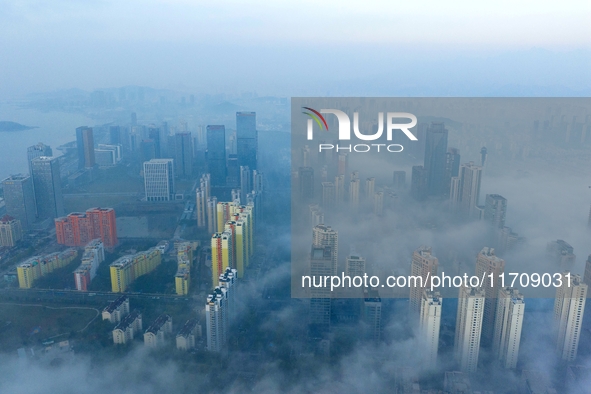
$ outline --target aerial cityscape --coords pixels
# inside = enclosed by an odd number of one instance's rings
[[[591,355],[589,314],[585,315],[587,290],[591,280],[591,258],[577,260],[574,247],[565,240],[548,238],[542,248],[524,232],[512,230],[511,200],[494,192],[482,194],[487,177],[500,177],[509,162],[534,163],[549,138],[557,140],[555,149],[569,149],[570,137],[587,146],[591,130],[587,120],[567,127],[550,119],[531,122],[528,131],[534,140],[525,153],[520,146],[451,147],[467,129],[456,119],[431,121],[419,114],[414,145],[408,143],[405,154],[361,156],[354,151],[328,152],[310,141],[300,140],[296,128],[307,119],[293,117],[301,99],[242,97],[211,111],[220,124],[199,124],[205,98],[183,97],[169,104],[164,95],[138,86],[91,93],[87,102],[66,103],[62,109],[67,114],[73,105],[104,113],[114,106],[125,107],[111,123],[74,128],[75,140],[53,147],[41,142],[26,148],[26,167],[2,180],[2,265],[3,353],[37,368],[69,368],[82,360],[99,367],[110,358],[125,360],[144,352],[161,363],[178,363],[180,386],[198,384],[210,391],[230,387],[240,391],[258,383],[266,368],[277,369],[296,388],[302,376],[314,380],[352,357],[365,357],[375,351],[383,386],[397,393],[526,392],[585,392],[586,363]],[[534,293],[522,279],[501,284],[492,280],[512,271],[526,273],[534,260],[539,283],[551,293]],[[451,276],[466,273],[487,279],[476,284],[433,285],[446,272]],[[576,247],[588,248],[588,210],[575,226],[583,236],[573,240]],[[354,280],[348,289],[316,284],[317,275]],[[153,114],[174,107],[180,120],[157,121]],[[398,287],[374,284],[385,272],[393,274]],[[299,283],[302,269],[311,275],[309,289]],[[403,274],[424,280],[417,284],[400,284]],[[514,118],[503,123],[507,133],[520,120]],[[500,191],[521,188],[512,181],[500,186]],[[545,364],[527,354],[539,348]],[[462,162],[464,148],[475,161]],[[218,380],[230,367],[233,378]],[[473,233],[466,239],[457,241],[464,230]],[[234,110],[243,107],[255,108],[258,112]],[[552,272],[564,280],[559,287]],[[375,230],[386,238],[374,238]]]

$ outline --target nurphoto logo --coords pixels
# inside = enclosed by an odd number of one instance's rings
[[[353,118],[353,133],[356,138],[363,141],[374,141],[381,138],[385,128],[387,141],[392,141],[393,131],[398,130],[403,132],[410,141],[417,141],[416,137],[409,129],[413,128],[417,123],[417,119],[414,114],[403,112],[386,112],[386,120],[384,123],[384,112],[378,112],[378,127],[374,134],[363,134],[359,129],[359,113],[354,111]],[[302,107],[305,111],[301,112],[310,117],[307,122],[307,140],[313,140],[314,136],[314,121],[321,130],[329,130],[328,124],[325,118],[322,114],[332,114],[337,117],[338,125],[338,141],[351,140],[351,122],[349,117],[345,112],[335,109],[321,109],[319,111],[309,107]],[[329,144],[321,143],[319,146],[319,152],[325,150],[330,150],[366,153],[374,150],[379,152],[382,147],[389,152],[397,153],[403,151],[404,147],[399,144],[360,144],[350,145]],[[395,123],[395,119],[407,119],[411,122],[401,123]]]

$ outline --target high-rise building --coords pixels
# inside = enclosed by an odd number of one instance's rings
[[[572,362],[576,359],[584,314],[588,287],[582,280],[580,276],[571,274],[566,270],[562,275],[562,286],[557,288],[554,309],[554,318],[557,329],[556,351],[561,358],[568,362]]]
[[[345,179],[344,175],[339,175],[335,177],[335,202],[337,206],[342,204],[344,202],[345,194],[345,184],[344,186]]]
[[[393,187],[397,190],[402,190],[406,188],[406,171],[394,171],[393,174]]]
[[[232,233],[229,229],[222,232],[218,232],[214,233],[211,239],[211,253],[212,275],[212,288],[218,286],[219,276],[225,272],[226,268],[233,268],[234,264],[234,253],[233,249],[234,241],[232,237]]]
[[[32,159],[43,156],[48,157],[52,157],[53,153],[51,147],[43,144],[41,142],[35,145],[34,145],[27,148],[27,160],[29,168],[29,174],[32,174]]]
[[[95,166],[94,142],[93,135],[93,129],[87,126],[84,126],[76,128],[76,138],[78,157],[78,168],[91,168]]]
[[[87,244],[85,248],[80,266],[74,271],[74,278],[76,289],[80,291],[87,291],[91,282],[94,278],[99,265],[103,262],[105,258],[103,242],[99,239],[95,239]]]
[[[299,188],[300,196],[302,202],[309,202],[313,200],[314,196],[314,169],[310,167],[300,167],[298,171]]]
[[[206,212],[207,216],[207,220],[208,232],[212,234],[218,232],[217,221],[217,199],[215,196],[207,199],[207,210]]]
[[[420,333],[419,342],[423,346],[422,350],[422,364],[426,370],[431,370],[435,368],[437,363],[437,359],[441,318],[442,299],[439,293],[425,289],[422,294],[420,310],[419,331]]]
[[[162,140],[163,140],[162,136],[161,129],[154,126],[153,124],[148,127],[148,139],[153,142],[154,152],[154,158],[162,158],[163,149],[162,148]],[[143,160],[146,161],[148,160]]]
[[[446,157],[445,179],[446,195],[449,196],[451,183],[451,179],[454,177],[458,177],[459,173],[460,161],[460,156],[458,148],[449,148]]]
[[[54,157],[48,157],[42,156],[32,160],[32,175],[35,195],[35,199],[37,206],[37,215],[40,220],[51,219],[62,216],[64,212],[63,200],[60,175],[60,167],[58,159]]]
[[[20,220],[14,218],[8,215],[4,215],[0,220],[0,246],[9,247],[14,247],[17,242],[21,240],[23,236],[22,231]]]
[[[488,346],[492,342],[494,332],[497,302],[497,298],[500,287],[499,282],[500,275],[504,272],[505,261],[496,256],[493,248],[484,247],[477,256],[475,274],[480,278],[484,278],[481,288],[485,291],[486,298],[483,312],[482,331],[482,344]]]
[[[207,223],[206,206],[206,191],[200,188],[197,188],[196,193],[196,206],[195,211],[196,209],[197,223],[198,227],[202,228],[206,227]]]
[[[237,153],[239,166],[246,166],[253,170],[257,170],[257,154],[258,146],[256,124],[256,112],[237,112],[236,115]]]
[[[587,260],[586,261],[584,275],[584,283],[588,285],[586,286],[591,286],[591,255],[589,255]]]
[[[351,255],[347,257],[346,264],[345,274],[352,277],[357,276],[363,277],[366,272],[366,262],[365,258],[355,254],[351,254]]]
[[[152,201],[157,202],[174,200],[175,188],[173,161],[172,159],[153,159],[147,162],[144,162],[144,177],[145,195],[146,201]]]
[[[422,166],[412,166],[411,185],[411,195],[414,199],[418,201],[422,201],[426,199],[428,193],[428,189],[427,176],[428,174],[426,169]]]
[[[78,256],[78,251],[73,248],[69,248],[64,251],[52,253],[44,256],[35,256],[30,258],[17,266],[17,274],[20,288],[31,288],[35,280],[54,271],[55,270],[66,266]]]
[[[145,140],[140,141],[140,157],[143,162],[149,161],[158,157],[156,155],[156,150],[155,143],[153,140],[149,139]]]
[[[109,142],[114,145],[119,144],[124,144],[121,132],[121,127],[119,126],[110,126],[109,129]]]
[[[29,230],[35,221],[36,217],[36,203],[32,177],[20,174],[18,175],[13,175],[6,179],[2,182],[4,193],[4,197],[6,208],[6,213],[16,219],[20,220],[23,231]]]
[[[314,335],[321,336],[327,333],[330,329],[331,305],[331,296],[330,289],[326,287],[314,288],[311,289],[310,308],[310,325]],[[310,260],[310,274],[314,277],[323,277],[327,275],[334,275],[333,262],[334,255],[333,250],[330,246],[318,245],[313,245],[311,249]]]
[[[208,172],[211,177],[211,186],[225,186],[227,173],[226,162],[225,125],[208,125],[206,130],[207,136],[207,156],[206,154]]]
[[[563,270],[569,270],[573,268],[576,260],[576,256],[574,254],[574,248],[570,244],[563,240],[559,240],[553,241],[547,243],[546,253],[549,259],[558,269]]]
[[[384,193],[381,191],[377,191],[379,192],[374,193],[373,202],[373,213],[378,216],[383,216],[384,208]]]
[[[427,189],[428,195],[435,196],[443,196],[446,192],[446,174],[447,152],[448,132],[443,123],[433,122],[428,128],[426,133],[425,150],[424,167],[426,171],[427,179]]]
[[[349,191],[349,202],[351,211],[357,211],[359,207],[360,193],[360,180],[357,178],[350,180]]]
[[[337,174],[340,175],[344,175],[348,173],[349,171],[349,155],[346,153],[337,153],[339,154],[334,156],[337,157]]]
[[[313,229],[313,247],[330,247],[332,256],[332,275],[336,275],[338,266],[338,232],[334,230],[329,226],[322,224],[318,224]]]
[[[494,229],[499,229],[504,227],[505,223],[507,207],[507,200],[503,197],[497,194],[487,194],[486,196],[485,203],[484,220],[488,222]]]
[[[311,204],[309,205],[310,215],[310,223],[312,227],[324,223],[324,214],[320,207],[316,204]]]
[[[506,287],[499,290],[497,302],[495,324],[494,335],[492,345],[494,354],[504,368],[512,369],[516,368],[520,344],[524,313],[525,304],[523,295],[516,289],[510,287]]]
[[[120,145],[98,144],[98,149],[95,149],[95,154],[96,164],[103,167],[113,166],[120,162],[122,157],[122,146]]]
[[[458,177],[453,177],[451,181],[450,200],[452,211],[458,213],[465,218],[476,218],[478,215],[478,204],[480,191],[482,171],[482,167],[471,162],[461,165]]]
[[[373,197],[375,193],[375,177],[371,177],[366,179],[365,186],[365,198],[369,200],[371,200]]]
[[[139,277],[153,271],[156,267],[160,265],[162,253],[159,248],[149,248],[147,251],[139,252],[133,255],[127,255],[120,258],[110,264],[110,273],[112,289],[114,293],[126,291],[129,285]]]
[[[224,288],[216,287],[211,294],[207,296],[205,308],[206,324],[207,350],[213,352],[221,352],[225,346],[228,336],[227,332],[228,328],[228,303],[227,290]]]
[[[466,372],[475,372],[477,369],[480,346],[483,313],[484,307],[485,293],[484,289],[467,286],[462,286],[459,291],[454,348],[456,360],[460,366],[461,371]]]
[[[421,246],[413,253],[411,265],[411,275],[422,278],[422,283],[417,282],[412,285],[410,289],[410,310],[412,314],[416,315],[420,314],[423,295],[423,291],[427,288],[430,288],[431,283],[430,282],[432,277],[437,275],[438,271],[438,259],[433,255],[430,247],[425,246]]]
[[[244,203],[246,202],[246,196],[253,191],[253,186],[252,182],[253,178],[251,169],[247,166],[240,166],[240,201]]]
[[[174,160],[175,174],[178,177],[191,177],[193,172],[193,151],[191,133],[189,132],[182,132],[170,137],[168,146],[169,154]]]
[[[114,248],[118,243],[115,211],[111,208],[92,208],[83,213],[71,213],[65,217],[56,218],[55,223],[57,243],[68,246],[82,246],[99,237],[106,248]]]
[[[365,292],[364,300],[363,319],[368,328],[369,339],[377,343],[381,341],[382,321],[382,303],[377,290],[372,289]]]
[[[335,186],[333,182],[322,182],[322,205],[325,210],[330,210],[334,208],[335,202]]]

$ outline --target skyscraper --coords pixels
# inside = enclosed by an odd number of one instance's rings
[[[406,188],[406,172],[404,171],[394,171],[393,174],[393,187],[397,190],[402,190]]]
[[[563,240],[559,240],[553,241],[547,243],[546,253],[549,259],[558,269],[563,270],[568,270],[572,269],[575,263],[576,259],[576,255],[574,255],[574,248],[570,244]]]
[[[525,304],[523,295],[516,289],[509,287],[499,289],[496,312],[494,335],[492,346],[494,354],[504,368],[512,369],[516,368],[520,344],[524,313]]]
[[[581,331],[588,288],[586,284],[582,282],[580,275],[573,275],[566,271],[562,274],[562,286],[557,288],[554,309],[554,318],[556,325],[557,340],[556,341],[556,350],[559,356],[564,360],[568,362],[572,362],[576,359]],[[570,278],[566,277],[570,274]]]
[[[251,169],[247,166],[240,166],[240,200],[242,203],[246,203],[246,196],[253,191],[252,178],[253,180]]]
[[[321,336],[327,333],[330,328],[331,306],[331,298],[330,289],[326,287],[311,288],[310,311],[310,324],[313,334],[317,336]],[[311,249],[310,260],[310,274],[314,277],[329,275],[334,275],[333,266],[333,249],[329,246],[321,246],[313,245]]]
[[[153,125],[148,126],[148,137],[152,142],[153,140],[154,150],[154,157],[152,158],[162,158],[162,145],[161,130]]]
[[[258,146],[256,124],[256,112],[237,112],[236,115],[237,144],[238,166],[247,166],[252,170],[257,170],[257,154]]]
[[[218,232],[214,233],[211,239],[211,251],[212,273],[212,288],[218,286],[219,277],[228,267],[233,268],[234,264],[233,257],[234,259],[233,246],[234,241],[232,237],[232,232],[229,230],[224,230],[222,227],[223,232]]]
[[[375,179],[376,178],[372,177],[371,178],[367,178],[365,184],[365,198],[369,200],[371,200],[373,197],[375,193]]]
[[[504,272],[505,261],[496,256],[493,248],[484,247],[477,256],[475,274],[480,278],[484,278],[481,288],[485,291],[486,298],[483,312],[482,333],[482,341],[483,345],[490,345],[493,337],[495,323],[497,300],[499,289],[499,280],[500,274]],[[493,281],[489,275],[492,275]]]
[[[352,211],[357,211],[359,207],[360,181],[358,178],[350,181],[349,192],[349,202],[351,210]]]
[[[344,195],[345,187],[344,185],[345,179],[344,175],[339,175],[335,177],[335,202],[337,206],[343,203],[345,194]]]
[[[587,260],[586,261],[584,275],[584,283],[588,285],[586,286],[591,286],[591,255],[589,255]]]
[[[225,346],[227,338],[228,303],[227,294],[227,290],[224,288],[216,287],[210,295],[208,295],[205,307],[207,344],[207,351],[220,352]]]
[[[491,224],[494,229],[502,229],[505,225],[506,214],[507,206],[507,200],[500,195],[496,194],[487,194],[486,196],[485,203],[484,220]]]
[[[93,129],[87,126],[83,126],[76,129],[76,137],[78,157],[78,168],[91,168],[95,166],[94,145],[93,133]]]
[[[302,202],[310,202],[314,197],[314,169],[310,167],[299,167],[298,173],[299,187],[300,197]]]
[[[476,218],[477,214],[482,172],[482,167],[471,162],[461,165],[458,177],[453,177],[451,182],[450,199],[451,207],[452,211],[458,213],[465,218]]]
[[[430,247],[425,246],[421,246],[413,253],[411,265],[411,275],[421,277],[423,281],[422,285],[418,282],[410,288],[410,310],[415,316],[419,314],[421,310],[421,305],[424,289],[429,288],[431,282],[427,283],[427,279],[437,275],[438,271],[438,259],[432,255],[432,251]]]
[[[211,186],[225,186],[227,173],[226,164],[225,133],[225,126],[221,125],[208,125],[206,130],[207,138],[207,167],[211,177]]]
[[[424,166],[427,176],[427,187],[428,195],[435,196],[442,196],[446,194],[446,174],[447,152],[448,131],[445,127],[443,123],[433,122],[428,128],[426,133],[425,150]]]
[[[335,200],[335,186],[333,182],[322,182],[322,207],[326,210],[330,210],[334,208]]]
[[[369,330],[369,339],[377,343],[381,340],[382,322],[382,303],[378,291],[374,289],[365,292],[363,314],[363,319]]]
[[[374,194],[373,203],[373,213],[378,216],[383,216],[384,204],[384,193],[381,191],[379,191]]]
[[[32,174],[32,166],[31,161],[35,158],[43,156],[49,157],[53,156],[52,149],[48,146],[41,143],[31,146],[27,148],[27,154],[29,170],[29,174]]]
[[[419,341],[422,345],[422,364],[427,370],[431,370],[436,367],[438,350],[441,317],[442,299],[439,293],[425,289],[422,294],[420,309],[420,315],[419,328],[420,332]]]
[[[46,157],[42,156],[32,160],[32,173],[35,196],[35,200],[37,204],[37,215],[40,220],[53,219],[63,215],[64,211],[60,174],[60,168],[58,159],[54,157]]]
[[[359,276],[363,277],[366,272],[366,262],[365,258],[355,254],[351,254],[351,255],[347,257],[345,274],[352,277],[355,276]]]
[[[23,230],[28,231],[36,220],[36,203],[32,177],[20,174],[18,175],[13,175],[3,181],[4,196],[6,207],[6,213],[20,221]]]
[[[414,199],[418,201],[422,201],[426,199],[428,192],[427,174],[427,170],[422,166],[412,166],[411,185],[411,194]]]
[[[331,252],[332,256],[332,271],[331,275],[336,275],[337,271],[338,263],[338,233],[329,226],[322,224],[320,224],[313,227],[313,247],[330,247]]]
[[[184,132],[182,133],[177,133],[171,137],[168,145],[169,153],[174,159],[175,175],[179,177],[191,177],[193,172],[192,168],[193,164],[193,151],[191,133],[189,132]]]
[[[172,159],[153,159],[144,163],[144,177],[145,195],[146,201],[160,202],[165,201],[170,201],[174,199],[175,187],[173,161]]]
[[[475,372],[477,369],[480,346],[483,312],[484,307],[485,293],[483,289],[466,286],[462,286],[459,291],[454,348],[456,360],[460,366],[461,371],[466,372]]]

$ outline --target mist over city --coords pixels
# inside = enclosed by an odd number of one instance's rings
[[[494,4],[355,2],[206,2],[185,0],[57,2],[24,1],[0,3],[0,393],[230,393],[591,394],[591,307],[587,301],[591,279],[591,53],[588,2],[498,2]],[[348,140],[343,116],[351,122]],[[448,274],[449,285],[437,281]]]

